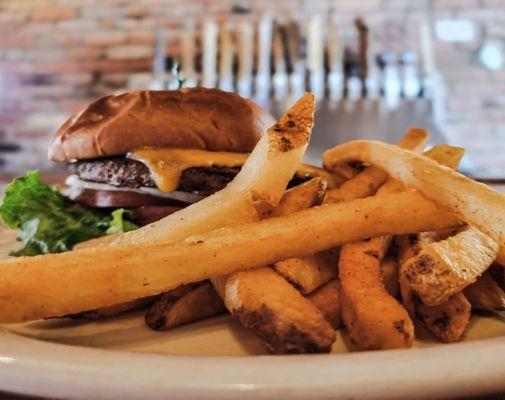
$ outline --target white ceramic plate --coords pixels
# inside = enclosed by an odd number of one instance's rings
[[[505,315],[482,315],[474,317],[462,343],[450,345],[439,345],[421,328],[416,328],[418,339],[413,350],[348,353],[349,346],[346,337],[340,333],[330,355],[301,356],[267,356],[257,338],[228,317],[224,316],[189,325],[167,332],[153,332],[144,326],[142,311],[99,321],[50,320],[26,324],[5,326],[0,333],[0,390],[49,397],[87,399],[235,399],[268,399],[397,398],[416,398],[478,395],[505,390]],[[3,233],[0,237],[0,247],[12,247],[12,237]]]

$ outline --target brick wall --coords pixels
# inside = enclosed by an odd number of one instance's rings
[[[22,169],[44,166],[44,154],[48,139],[56,127],[71,113],[79,109],[92,99],[124,87],[130,74],[151,69],[155,27],[163,26],[166,30],[169,51],[175,51],[177,34],[188,17],[198,20],[205,16],[214,16],[220,19],[226,19],[233,4],[249,5],[255,15],[270,11],[302,18],[311,12],[333,10],[345,25],[358,15],[363,15],[371,26],[375,41],[384,49],[398,51],[419,47],[418,26],[422,1],[402,0],[262,0],[252,1],[210,0],[0,0],[0,142],[15,142],[21,144],[23,151],[10,159],[8,169]],[[485,175],[497,167],[505,170],[505,70],[491,72],[481,68],[476,59],[476,52],[485,38],[495,38],[505,42],[505,0],[431,0],[434,8],[434,18],[459,17],[476,21],[478,35],[474,43],[458,44],[435,43],[437,63],[446,80],[448,103],[447,133],[451,141],[467,147],[481,174]]]

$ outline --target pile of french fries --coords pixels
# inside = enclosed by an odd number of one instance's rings
[[[0,323],[16,323],[57,316],[104,317],[120,312],[147,306],[146,322],[152,329],[165,330],[227,311],[243,325],[262,339],[267,349],[275,354],[329,352],[335,339],[335,329],[345,328],[356,350],[373,350],[411,347],[415,336],[414,320],[421,324],[442,342],[453,342],[461,339],[469,323],[472,309],[494,311],[505,308],[505,296],[502,277],[505,260],[505,196],[454,171],[463,157],[463,149],[441,144],[425,152],[429,133],[413,128],[395,145],[371,141],[353,141],[326,151],[323,157],[324,166],[342,185],[329,189],[324,178],[315,178],[286,192],[286,187],[301,162],[314,122],[314,96],[306,93],[261,139],[234,181],[223,190],[164,219],[131,232],[89,241],[70,252],[0,261]]]

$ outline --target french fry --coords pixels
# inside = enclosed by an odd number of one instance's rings
[[[438,239],[438,235],[435,231],[426,233],[400,236],[396,240],[399,250],[400,274],[400,286],[403,302],[410,315],[415,318],[437,337],[444,342],[455,342],[460,340],[469,323],[471,315],[471,306],[465,296],[461,292],[454,295],[442,304],[435,306],[427,306],[421,300],[411,289],[403,273],[403,265],[420,251],[422,247]]]
[[[387,292],[382,277],[381,262],[392,240],[392,236],[386,235],[367,240],[343,245],[339,265],[339,276],[340,282],[342,318],[352,340],[360,350],[373,350],[411,347],[414,337],[414,327],[408,313],[396,299]],[[400,192],[404,190],[403,184],[395,180],[389,178],[377,193],[377,197]]]
[[[444,302],[450,297],[476,281],[479,276],[491,265],[497,254],[499,247],[497,243],[475,228],[467,226],[464,230],[444,240],[424,246],[418,254],[403,265],[405,276],[412,289],[422,300],[425,304],[431,306],[438,305]]]
[[[321,204],[325,195],[327,185],[325,179],[319,178],[314,178],[300,185],[294,187],[286,191],[277,206],[269,211],[263,214],[262,218],[275,217],[285,215],[305,209],[307,209]]]
[[[250,329],[263,339],[268,350],[275,354],[329,352],[332,344],[335,339],[335,333],[320,311],[310,300],[305,298],[284,279],[267,266],[248,271],[237,272],[219,280],[215,287],[218,292],[223,299],[227,309],[246,327]]]
[[[324,201],[325,204],[330,203],[342,202],[372,196],[385,183],[388,178],[388,174],[380,169],[372,166],[369,166],[355,176],[344,183],[337,189],[328,190]],[[412,128],[407,133],[397,145],[402,148],[413,151],[422,151],[428,142],[429,136],[428,132],[422,129]],[[340,166],[343,164],[337,164]]]
[[[303,293],[307,294],[337,276],[336,267],[336,262],[338,258],[336,251],[329,250],[320,254],[314,255],[304,258],[294,258],[280,261],[274,264],[274,269]],[[272,210],[271,216],[278,216],[285,215],[321,204],[324,198],[326,186],[323,180],[313,180],[294,188],[286,192],[278,206]],[[311,187],[305,186],[306,185],[311,185]]]
[[[334,339],[331,335],[331,328],[324,316],[309,300],[300,295],[298,291],[269,268],[265,267],[250,271],[244,271],[212,279],[212,283],[222,298],[228,310],[247,328],[251,329],[264,340],[266,346],[271,352],[279,354],[288,352],[301,353],[323,352],[328,351]],[[325,181],[314,179],[302,185],[298,186],[287,191],[282,198],[278,206],[268,215],[281,216],[312,207],[322,201],[326,185]],[[321,280],[322,272],[318,270],[313,274],[315,280]],[[303,310],[305,314],[296,313],[296,310]],[[336,268],[334,263],[331,267]]]
[[[348,330],[351,339],[360,350],[372,350],[411,347],[414,337],[414,327],[408,313],[396,299],[387,292],[382,277],[381,262],[392,240],[392,236],[388,235],[367,240],[343,245],[339,265],[339,273],[341,297],[342,319]],[[400,182],[392,179],[388,179],[378,191],[376,196],[382,196],[403,191],[405,187]]]
[[[312,94],[306,93],[260,140],[234,180],[224,189],[161,220],[125,234],[108,236],[83,243],[77,248],[126,244],[174,242],[195,234],[201,233],[225,226],[256,220],[264,212],[277,205],[283,194],[288,183],[299,166],[309,140],[314,120],[315,99]]]
[[[381,267],[381,275],[384,286],[389,295],[396,298],[400,295],[399,276],[399,266],[398,262],[395,257],[387,256],[382,260]]]
[[[339,283],[338,279],[334,279],[311,293],[307,296],[322,313],[327,321],[329,322],[333,329],[337,329],[341,327],[342,323],[339,288]]]
[[[0,260],[0,323],[19,322],[79,312],[116,304],[164,292],[179,286],[231,273],[240,270],[268,265],[287,258],[306,256],[350,242],[387,234],[396,235],[433,230],[439,230],[460,226],[460,221],[417,192],[408,192],[321,206],[280,217],[220,229],[192,237],[178,243],[144,244],[131,244],[78,250],[65,253]]]
[[[423,155],[435,161],[439,164],[455,170],[457,169],[463,157],[465,152],[464,148],[442,144],[435,146],[431,149],[425,152]]]
[[[505,310],[505,293],[501,287],[497,283],[488,271],[486,271],[478,278],[476,282],[466,287],[463,291],[464,294],[474,309],[489,311]]]
[[[331,171],[334,166],[342,163],[354,161],[361,161],[369,163],[389,173],[393,177],[419,190],[428,197],[456,215],[469,224],[477,228],[497,242],[500,246],[498,262],[505,263],[505,195],[498,192],[486,185],[474,181],[428,158],[382,142],[358,140],[350,142],[326,151],[323,156],[325,168]]]
[[[151,307],[147,313],[145,318],[148,326],[155,330],[167,330],[185,324],[214,316],[225,311],[225,307],[222,301],[210,283],[208,281],[198,284],[186,285],[163,294],[160,297]]]
[[[437,241],[445,239],[452,234],[451,230],[426,232],[397,238],[399,250],[400,273],[399,280],[403,303],[410,315],[419,321],[438,338],[445,342],[459,341],[470,321],[471,307],[463,293],[457,293],[438,306],[426,306],[411,289],[406,277],[404,265],[421,251],[423,247]],[[424,154],[440,163],[454,169],[458,166],[465,150],[461,148],[453,148],[440,144]]]
[[[292,258],[280,261],[274,264],[274,269],[292,284],[303,294],[308,294],[337,277],[337,266],[339,255],[339,249],[332,249],[302,258]]]
[[[388,175],[380,169],[371,167],[367,167],[353,178],[343,183],[339,188],[328,190],[326,194],[324,202],[325,204],[349,201],[351,200],[368,197],[374,194],[387,179]]]
[[[429,134],[426,130],[418,128],[411,128],[404,137],[396,146],[414,151],[422,151],[427,144],[429,139]],[[346,164],[339,164],[333,168],[332,172],[337,174],[347,180],[349,180],[356,177],[359,172],[361,171],[353,166]]]
[[[387,293],[382,282],[380,270],[380,263],[390,243],[390,238],[377,237],[367,241],[357,242],[343,246],[339,263],[339,271],[342,318],[351,339],[360,350],[373,350],[411,347],[414,336],[414,330],[412,322],[407,312],[398,301]]]

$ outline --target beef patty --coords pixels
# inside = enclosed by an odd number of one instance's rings
[[[149,187],[156,188],[156,185],[147,166],[139,161],[123,157],[114,157],[99,159],[78,161],[78,162],[71,164],[71,170],[83,180],[92,182],[108,184],[113,186],[134,188],[145,187]],[[227,184],[233,180],[240,170],[240,167],[226,167],[217,165],[209,167],[195,167],[189,168],[183,171],[178,185],[176,190],[181,192],[194,193],[204,196],[208,196],[224,188]],[[311,179],[309,178],[299,178],[295,176],[290,182],[288,187],[292,187]]]
[[[139,161],[122,157],[109,158],[81,161],[71,164],[72,171],[83,180],[88,181],[107,184],[120,187],[128,187],[132,188],[147,187],[151,187],[156,188],[156,185],[147,166]],[[191,193],[197,193],[203,196],[207,196],[225,187],[240,171],[240,167],[234,167],[212,166],[208,167],[189,168],[183,171],[179,184],[176,190]]]

